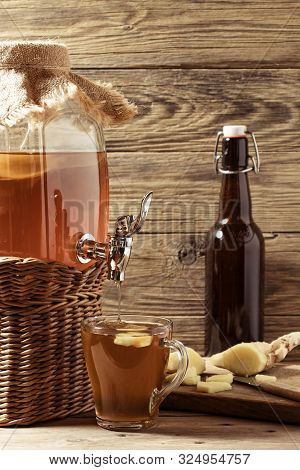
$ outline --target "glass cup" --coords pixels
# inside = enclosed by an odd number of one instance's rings
[[[186,350],[182,343],[172,339],[172,322],[167,319],[156,317],[131,315],[122,317],[121,322],[114,317],[101,316],[88,318],[82,321],[82,336],[84,353],[95,402],[97,424],[101,427],[112,430],[135,430],[147,428],[153,425],[158,413],[160,404],[169,393],[182,383],[189,363]],[[170,351],[175,351],[178,356],[178,369],[171,382],[165,383],[166,368]]]

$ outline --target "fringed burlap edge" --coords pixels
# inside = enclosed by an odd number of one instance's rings
[[[127,121],[137,114],[137,106],[129,101],[119,92],[113,89],[111,84],[107,83],[96,84],[70,71],[70,65],[68,51],[65,45],[49,41],[2,41],[0,45],[0,124],[8,126],[15,126],[21,119],[29,118],[35,121],[45,122],[61,109],[68,107],[72,110],[78,106],[97,121],[104,127],[110,127]]]

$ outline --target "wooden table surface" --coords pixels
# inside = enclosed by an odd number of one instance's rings
[[[23,428],[0,428],[0,448],[8,450],[118,450],[130,450],[153,449],[166,450],[171,449],[184,450],[195,449],[204,450],[209,449],[234,450],[263,449],[296,450],[300,448],[300,426],[258,421],[189,413],[169,412],[163,411],[158,419],[157,426],[144,433],[134,433],[112,432],[101,429],[96,425],[93,413],[58,420]]]
[[[299,111],[300,10],[298,0],[243,0],[196,2],[190,0],[172,1],[69,0],[65,2],[29,0],[2,0],[0,20],[0,38],[59,38],[69,46],[73,71],[93,80],[111,82],[139,107],[139,116],[131,123],[105,132],[109,154],[111,222],[122,213],[135,213],[142,195],[151,188],[155,195],[145,229],[135,242],[123,295],[123,313],[146,313],[171,317],[174,321],[175,335],[189,345],[203,351],[204,329],[204,275],[203,236],[216,217],[220,181],[214,174],[211,158],[216,133],[224,123],[241,121],[256,132],[262,159],[262,173],[251,179],[254,218],[264,233],[266,244],[265,340],[269,341],[284,333],[298,329],[300,316],[299,279],[300,254]],[[0,448],[11,449],[295,449],[300,446],[300,428],[295,426],[211,416],[164,412],[159,419],[157,427],[146,433],[127,434],[104,431],[97,427],[93,416],[72,417],[25,428],[0,428]],[[114,314],[117,304],[117,288],[108,282],[103,311]]]

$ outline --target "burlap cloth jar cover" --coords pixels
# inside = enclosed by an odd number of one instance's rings
[[[92,409],[93,401],[81,347],[80,322],[84,318],[101,312],[102,287],[107,275],[107,268],[104,261],[82,271],[57,262],[50,262],[30,258],[0,257],[0,426],[23,425]],[[66,101],[78,105],[104,127],[124,122],[136,114],[136,108],[108,84],[97,85],[71,72],[67,47],[50,41],[36,42],[8,42],[0,42],[0,126],[14,126],[23,120],[44,121],[63,107]]]

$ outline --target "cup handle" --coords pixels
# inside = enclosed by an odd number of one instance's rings
[[[181,384],[186,374],[188,366],[188,355],[186,349],[183,344],[179,341],[175,340],[164,339],[164,345],[171,350],[177,353],[179,360],[178,368],[175,376],[172,381],[163,386],[161,390],[155,389],[151,397],[150,408],[151,414],[153,414],[161,403],[166,397],[170,393]]]

